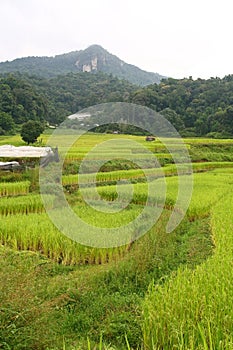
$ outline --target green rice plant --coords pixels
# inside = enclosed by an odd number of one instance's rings
[[[223,196],[229,191],[229,177],[227,173],[222,173],[216,174],[211,172],[207,172],[204,174],[194,174],[194,187],[191,202],[187,214],[191,221],[195,219],[195,218],[208,216],[211,207]],[[133,186],[133,196],[130,202],[139,205],[145,205],[148,200],[148,183],[137,183],[135,184],[121,184],[118,189],[120,189],[120,202],[121,200],[123,205],[131,196]],[[97,189],[92,187],[82,189],[80,196],[93,201],[98,200],[99,196],[104,200],[112,202],[119,198],[116,185],[110,185],[108,186],[98,186]],[[172,208],[175,204],[178,193],[178,176],[168,176],[166,179],[165,207]],[[162,194],[163,179],[159,178],[153,181],[154,186],[157,191],[149,195],[151,205],[161,205],[164,201]],[[188,175],[183,175],[182,180],[185,181],[188,179]]]
[[[123,225],[126,225],[134,220],[143,210],[143,206],[137,205],[132,205],[126,210],[122,210],[118,212],[110,212],[106,213],[104,204],[98,201],[96,202],[93,201],[94,207],[90,206],[83,205],[83,202],[73,207],[74,212],[84,221],[94,226],[99,227],[109,227],[107,228],[115,227],[119,227]]]
[[[20,146],[24,145],[24,143],[20,135],[16,135],[12,136],[11,135],[7,136],[0,136],[0,145],[2,145],[11,144],[16,146]]]
[[[20,196],[16,197],[4,197],[0,198],[0,215],[6,216],[7,215],[22,214],[35,213],[39,213],[44,212],[44,205],[40,195],[33,195],[35,194],[31,195]],[[51,208],[53,207],[54,197],[53,195],[45,195],[46,205],[47,203],[47,208]]]
[[[212,169],[221,168],[225,168],[232,167],[232,162],[205,162],[201,163],[193,163],[192,166],[194,171],[208,171]]]
[[[202,350],[209,349],[232,349],[233,341],[233,292],[232,285],[233,281],[232,268],[233,240],[232,231],[233,227],[232,220],[233,201],[232,200],[233,195],[229,177],[224,176],[220,179],[216,177],[215,184],[216,188],[222,182],[228,183],[228,192],[223,195],[219,189],[219,200],[212,204],[209,210],[211,214],[211,222],[213,238],[215,249],[214,255],[201,265],[194,270],[186,268],[179,269],[164,285],[155,285],[151,284],[143,306],[143,313],[144,321],[143,328],[145,349],[198,349]],[[212,195],[210,191],[207,197]],[[212,179],[209,174],[208,180]],[[208,200],[211,204],[212,199]]]
[[[107,172],[102,172],[87,174],[82,174],[79,179],[78,174],[71,174],[62,176],[62,182],[64,186],[71,185],[77,185],[80,183],[84,184],[95,183],[101,183],[114,181],[127,180],[133,180],[145,178],[146,175],[150,180],[165,176],[172,176],[177,175],[177,167],[174,163],[161,168],[137,169],[126,170],[122,170]],[[204,172],[209,171],[214,169],[231,168],[232,166],[232,162],[209,162],[205,163],[194,163],[192,166],[193,172]],[[187,163],[179,166],[179,173],[187,174]]]
[[[232,162],[204,162],[200,163],[192,163],[192,168],[193,172],[203,172],[208,171],[219,168],[231,168],[232,166]],[[165,165],[163,169],[165,174],[168,175],[174,175],[176,167],[175,163],[170,165]],[[180,164],[179,166],[179,170],[184,172],[184,174],[187,173],[187,164]]]
[[[233,144],[233,140],[231,139],[222,139],[204,138],[185,138],[185,143],[192,144]]]
[[[116,185],[106,186],[100,186],[96,189],[91,187],[83,188],[79,195],[80,204],[75,206],[74,209],[82,219],[92,225],[102,227],[117,227],[133,220],[137,217],[141,210],[140,206],[148,205],[159,206],[163,204],[163,198],[160,193],[163,185],[163,180],[158,178],[157,180],[153,180],[156,187],[156,192],[150,194],[150,199],[148,203],[148,183],[126,184],[119,185],[120,193],[119,199]],[[203,218],[209,215],[211,208],[228,193],[231,185],[231,180],[226,172],[221,173],[207,172],[203,174],[194,174],[194,187],[191,202],[188,210],[187,215],[190,220],[194,220],[197,218]],[[165,208],[172,209],[176,201],[178,190],[178,176],[166,177],[167,192],[166,190]],[[123,210],[119,213],[109,213],[101,212],[101,204],[100,197],[104,201],[108,201],[110,206],[117,198]],[[107,261],[109,258],[104,251],[98,251],[97,256],[93,250],[89,256],[88,261],[94,262],[99,261]],[[99,207],[99,210],[96,210],[83,204],[82,199],[83,197]],[[125,210],[124,206],[132,194],[132,198],[128,207],[135,205],[134,210]],[[108,251],[108,255],[112,257],[115,253]],[[189,175],[184,175],[183,182],[187,176]],[[68,256],[67,261],[71,260]],[[133,187],[133,196],[132,193],[132,185]]]
[[[22,182],[18,182],[0,183],[0,197],[7,196],[11,196],[24,195],[28,193],[29,191],[30,186],[30,182],[28,181],[20,181]]]
[[[0,232],[1,244],[9,246],[16,249],[25,250],[37,251],[54,260],[66,264],[70,263],[73,258],[78,264],[79,260],[80,249],[82,251],[79,246],[62,235],[58,231],[53,225],[45,214],[33,214],[25,215],[15,214],[17,215],[5,217],[1,224]]]
[[[161,177],[165,174],[166,175],[172,175],[176,174],[176,166],[170,166],[172,167],[160,168],[141,169],[123,170],[107,172],[101,172],[89,174],[82,174],[79,178],[78,174],[72,175],[63,175],[62,182],[64,186],[69,185],[78,185],[79,183],[86,184],[116,181],[125,180],[132,180],[144,178],[147,176],[151,179]],[[186,168],[184,166],[184,171]]]
[[[89,264],[100,264],[121,259],[128,251],[129,246],[127,245],[114,248],[97,248],[87,247],[79,244],[65,236],[55,227],[46,214],[30,214],[24,215],[18,214],[5,216],[1,218],[0,235],[0,243],[15,249],[36,251],[57,262],[66,265]],[[81,206],[73,209],[84,219],[92,225],[108,227],[117,227],[132,220],[140,210],[137,207],[127,211],[127,214],[119,213],[119,215],[114,214],[107,216],[104,212],[101,216],[99,212],[87,207]],[[102,220],[104,216],[105,221]]]
[[[99,172],[95,175],[96,174],[85,174],[80,176],[76,175],[63,175],[62,180],[63,185],[70,185],[79,184],[80,182],[86,184],[95,182],[97,183],[115,181],[123,180],[128,179],[133,179],[145,177],[145,175],[141,169],[134,169],[132,170],[128,170],[126,171],[124,170],[108,172]],[[153,173],[152,170],[151,173]]]
[[[116,185],[105,186],[101,186],[97,187],[97,191],[92,187],[83,189],[79,197],[83,198],[94,201],[97,201],[101,199],[109,202],[109,204],[114,201],[118,200],[119,206],[121,203],[123,207],[129,200],[131,204],[142,205],[146,205],[148,198],[148,187],[147,183],[139,183],[133,185],[133,196],[132,193],[132,189],[131,185],[120,185],[120,199],[118,194]],[[150,196],[150,201],[154,206],[159,204],[163,202],[163,198],[154,194]]]

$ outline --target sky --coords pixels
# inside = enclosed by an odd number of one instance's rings
[[[0,0],[0,62],[21,57],[34,56],[52,56],[78,50],[82,50],[93,44],[100,45],[124,61],[135,65],[145,70],[176,78],[182,78],[191,76],[195,79],[199,78],[222,77],[229,74],[233,74],[233,27],[232,16],[233,4],[231,0],[125,0]]]

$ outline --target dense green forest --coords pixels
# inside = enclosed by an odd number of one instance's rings
[[[180,80],[171,78],[164,80],[158,85],[155,84],[136,91],[130,97],[130,102],[144,105],[162,113],[177,129],[183,136],[198,136],[221,137],[228,137],[233,135],[233,75],[227,75],[223,79],[217,78],[211,78],[207,80],[201,79],[193,80],[192,77]]]
[[[170,78],[162,80],[160,84],[155,84],[142,88],[115,77],[99,72],[95,74],[83,73],[71,73],[47,79],[35,76],[24,75],[17,73],[11,73],[0,76],[0,135],[12,133],[24,123],[29,120],[36,120],[43,123],[60,124],[67,116],[87,107],[106,102],[130,102],[150,107],[165,116],[183,136],[233,137],[233,75],[228,75],[222,79],[218,78],[202,79],[193,80],[192,78],[178,80]]]
[[[42,122],[48,122],[51,124],[59,124],[69,115],[74,113],[86,107],[105,102],[128,101],[130,93],[134,91],[136,87],[128,82],[103,73],[90,74],[86,73],[69,73],[69,74],[55,77],[50,79],[40,78],[35,76],[31,77],[27,75],[15,74],[9,74],[0,76],[0,134],[12,133],[17,126],[29,120],[36,120]]]

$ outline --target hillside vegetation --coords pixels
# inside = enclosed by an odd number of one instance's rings
[[[199,79],[195,80],[191,78],[178,80],[169,78],[163,80],[159,85],[155,84],[141,89],[128,82],[103,73],[90,74],[86,73],[68,73],[70,74],[57,76],[49,79],[17,74],[11,74],[0,76],[0,133],[4,135],[11,133],[27,120],[36,120],[53,124],[60,124],[67,116],[87,107],[106,102],[129,102],[146,106],[160,113],[167,118],[184,137],[203,136],[215,138],[233,137],[233,75],[222,78],[212,78],[207,80]],[[121,132],[137,132],[133,128],[128,129],[118,124],[117,129]],[[113,129],[111,127],[98,130],[102,132]]]
[[[193,80],[192,78],[179,80],[170,78],[162,81],[159,85],[152,85],[138,90],[131,95],[130,100],[131,102],[146,106],[156,110],[162,114],[175,126],[182,136],[202,136],[206,135],[210,137],[227,137],[233,134],[233,75],[229,75],[222,79],[218,78],[211,78],[206,80],[202,79]]]
[[[86,107],[101,103],[107,102],[124,101],[128,100],[129,95],[135,88],[133,85],[126,81],[101,73],[91,75],[87,73],[71,73],[64,76],[59,76],[49,79],[34,77],[18,74],[9,74],[5,76],[0,76],[0,134],[7,134],[12,133],[17,126],[29,120],[36,120],[42,122],[48,122],[51,124],[59,124],[69,115],[74,113]]]
[[[51,57],[28,57],[0,63],[0,73],[18,72],[48,78],[69,73],[87,72],[94,73],[101,72],[111,74],[116,77],[127,80],[132,83],[142,86],[154,83],[159,83],[164,76],[157,73],[149,72],[143,70],[133,65],[126,63],[116,56],[110,53],[99,45],[93,45],[84,50],[76,51]]]

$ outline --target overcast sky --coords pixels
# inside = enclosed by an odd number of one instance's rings
[[[51,56],[76,50],[84,49],[92,44],[98,44],[128,63],[136,65],[143,69],[178,78],[193,76],[195,78],[222,77],[228,74],[233,74],[233,23],[232,19],[233,7],[232,0],[137,0],[0,0],[0,62],[26,56]]]

